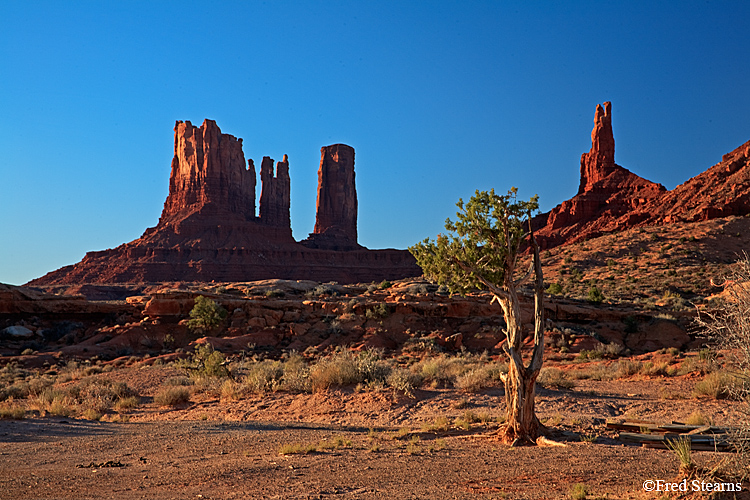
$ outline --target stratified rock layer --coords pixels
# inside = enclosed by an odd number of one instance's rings
[[[251,159],[246,168],[241,139],[222,133],[214,121],[206,119],[200,128],[179,120],[175,127],[175,149],[170,178],[170,189],[158,226],[146,230],[141,238],[113,249],[87,253],[82,262],[61,268],[31,282],[35,286],[63,284],[186,281],[248,281],[274,278],[299,280],[336,281],[343,283],[389,280],[421,275],[421,271],[412,256],[405,250],[369,250],[356,243],[356,195],[353,167],[354,150],[350,146],[338,145],[322,149],[331,151],[325,171],[332,174],[320,177],[317,218],[327,245],[302,246],[293,239],[290,224],[290,187],[288,156],[276,164],[275,176],[271,157],[264,157],[261,166],[261,190],[259,216],[255,215],[255,168]]]

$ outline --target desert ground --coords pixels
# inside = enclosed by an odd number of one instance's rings
[[[408,395],[390,388],[340,387],[313,393],[270,392],[229,397],[216,382],[192,387],[189,400],[169,406],[155,402],[165,380],[185,377],[186,369],[147,360],[132,362],[111,371],[78,370],[66,384],[99,378],[124,382],[139,395],[141,403],[132,408],[105,410],[97,421],[28,407],[26,418],[0,420],[1,463],[0,478],[4,498],[124,498],[215,498],[497,498],[528,499],[577,498],[663,498],[643,490],[644,480],[680,481],[679,461],[673,451],[643,448],[623,441],[604,424],[611,419],[669,422],[699,418],[717,425],[732,425],[742,418],[736,402],[696,395],[696,386],[704,377],[695,372],[672,376],[635,374],[624,379],[598,380],[575,377],[614,369],[611,359],[588,362],[548,361],[549,368],[569,374],[570,387],[538,387],[537,414],[548,430],[549,440],[562,445],[513,448],[499,443],[495,434],[504,412],[503,391],[498,382],[473,390],[429,386],[415,389]],[[630,362],[647,366],[662,363],[691,364],[696,355],[662,353],[635,357]],[[731,453],[693,452],[693,460],[707,470],[729,459]],[[747,498],[747,485],[737,498]]]

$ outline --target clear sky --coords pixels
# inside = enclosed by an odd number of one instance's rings
[[[0,226],[0,282],[20,284],[81,259],[87,251],[111,248],[139,237],[147,227],[155,226],[167,195],[175,120],[215,119],[222,131],[244,139],[244,154],[259,166],[262,156],[290,157],[292,229],[296,239],[304,238],[314,227],[317,173],[321,146],[343,142],[356,148],[359,242],[370,248],[404,248],[441,231],[446,217],[455,215],[455,202],[479,189],[518,187],[523,197],[539,194],[543,211],[576,194],[581,153],[589,151],[595,104],[612,100],[617,163],[670,189],[719,162],[722,155],[750,139],[750,2],[684,1],[568,1],[338,1],[136,2],[2,0],[0,4]]]

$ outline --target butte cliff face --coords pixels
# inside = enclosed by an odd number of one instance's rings
[[[290,222],[290,188],[289,161],[286,155],[275,167],[270,157],[263,157],[260,170],[261,192],[257,217],[255,207],[256,171],[252,160],[245,161],[241,140],[222,132],[213,120],[205,120],[201,127],[195,127],[189,121],[176,123],[169,193],[157,226],[146,230],[141,238],[113,249],[87,253],[82,262],[59,269],[29,283],[36,286],[65,284],[184,281],[249,281],[272,278],[322,281],[363,282],[418,276],[421,272],[413,257],[405,250],[370,250],[358,245],[356,228],[357,202],[354,181],[354,149],[344,144],[323,148],[318,187],[318,210],[314,232],[304,245],[293,240]]]
[[[744,215],[750,213],[750,141],[725,156],[720,163],[669,192],[663,186],[640,177],[615,163],[614,137],[611,123],[612,113],[611,102],[596,107],[591,150],[582,155],[580,165],[580,183],[577,196],[565,201],[547,213],[536,216],[533,222],[540,245],[546,248],[587,239],[606,233],[638,226],[665,224],[673,222],[691,222],[732,215]]]
[[[168,196],[160,220],[166,222],[179,219],[196,212],[230,213],[244,216],[248,221],[255,217],[255,196],[256,178],[254,169],[246,169],[242,145],[242,140],[228,134],[222,134],[214,120],[205,120],[200,128],[193,126],[190,121],[177,121],[174,130],[174,156],[172,162]]]

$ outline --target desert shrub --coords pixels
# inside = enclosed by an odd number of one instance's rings
[[[563,293],[563,287],[558,283],[551,283],[547,289],[547,293],[553,295],[559,295]]]
[[[285,390],[292,392],[306,392],[311,389],[310,376],[310,369],[302,356],[297,353],[293,353],[283,362],[283,372],[282,385]]]
[[[582,349],[576,357],[574,361],[577,362],[586,362],[591,361],[600,360],[604,358],[604,354],[602,351],[594,349],[590,350]]]
[[[128,396],[121,398],[115,403],[114,408],[119,411],[131,409],[138,407],[140,402],[139,398],[136,396]]]
[[[377,305],[367,308],[365,315],[366,319],[382,319],[388,317],[390,313],[388,306],[384,302]]]
[[[609,368],[601,364],[595,364],[582,369],[570,370],[569,376],[574,379],[606,380],[611,380],[615,377],[613,371]]]
[[[378,286],[378,288],[382,290],[387,289],[392,287],[392,283],[390,281],[386,280],[383,280]]]
[[[613,374],[613,378],[617,379],[620,378],[626,378],[634,375],[640,372],[641,368],[641,364],[630,360],[619,360],[611,365],[611,371]]]
[[[269,298],[277,298],[284,297],[286,293],[282,290],[278,289],[270,289],[265,292],[265,296]]]
[[[263,360],[251,365],[248,372],[242,380],[242,386],[252,392],[258,393],[273,392],[280,388],[282,379],[284,372],[282,363],[279,361]]]
[[[421,283],[415,283],[417,284],[412,284],[406,287],[406,293],[413,295],[425,295],[438,290],[437,286],[431,284]]]
[[[136,396],[135,392],[122,382],[115,382],[108,379],[92,378],[86,378],[77,384],[70,386],[66,389],[69,395],[74,398],[74,402],[84,408],[102,412],[113,407],[119,401],[125,398]]]
[[[177,406],[189,402],[190,398],[190,391],[186,387],[180,386],[167,386],[161,388],[154,397],[154,402],[162,406]]]
[[[577,483],[570,489],[569,495],[572,500],[585,500],[588,494],[588,490],[587,486],[581,483]]]
[[[339,350],[328,357],[320,360],[310,368],[310,383],[312,391],[325,390],[333,386],[344,386],[362,383],[384,383],[391,370],[390,366],[381,357],[381,353],[374,350],[369,350],[354,354],[351,350]]]
[[[477,367],[469,370],[461,375],[457,376],[453,385],[458,389],[467,392],[477,392],[491,384],[491,376],[488,370],[484,367]]]
[[[75,407],[75,400],[64,391],[58,388],[48,387],[32,401],[32,406],[36,406],[42,413],[46,412],[53,415],[67,417],[74,413]]]
[[[443,355],[426,359],[414,366],[423,377],[425,382],[431,382],[444,385],[453,385],[457,377],[461,376],[471,368],[467,359],[460,357],[451,357]]]
[[[569,379],[565,372],[557,368],[542,368],[536,382],[544,388],[555,388],[570,389],[574,387],[575,383]]]
[[[13,405],[14,406],[0,407],[0,419],[8,419],[19,420],[25,418],[25,410],[21,407]]]
[[[594,285],[589,288],[588,294],[588,299],[590,303],[599,304],[605,300],[605,296],[597,286]]]
[[[733,397],[738,397],[743,391],[743,380],[735,375],[724,371],[716,371],[705,376],[704,379],[696,384],[693,391],[694,396],[698,397],[703,396],[708,396],[714,399],[727,399]]]
[[[420,375],[412,372],[410,370],[403,368],[395,368],[390,371],[385,381],[388,387],[390,387],[396,391],[402,392],[408,396],[413,397],[413,389],[421,385],[422,379]]]
[[[306,295],[308,298],[312,298],[326,296],[339,296],[339,289],[335,286],[331,284],[320,284],[313,289],[307,292]]]
[[[701,412],[696,410],[694,411],[686,418],[685,423],[688,425],[714,425],[711,419],[707,417]]]
[[[425,423],[422,427],[422,432],[445,432],[448,430],[450,423],[446,416],[442,416],[437,418],[431,423]]]
[[[242,398],[242,392],[240,384],[239,384],[233,380],[227,379],[221,385],[219,391],[221,400],[238,400]]]
[[[194,352],[189,359],[180,360],[176,362],[176,366],[187,370],[190,376],[197,379],[214,377],[220,378],[229,376],[229,372],[225,362],[225,358],[221,352],[214,350],[213,346],[207,343],[196,345]]]
[[[186,386],[193,385],[194,382],[188,377],[184,376],[174,376],[168,378],[163,381],[163,385],[172,386]]]
[[[188,327],[194,330],[207,331],[219,326],[227,317],[227,311],[213,300],[203,295],[196,297],[194,306],[189,314],[191,319],[188,322]]]

